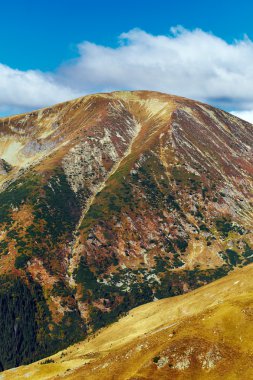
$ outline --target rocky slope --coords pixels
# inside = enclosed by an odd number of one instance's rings
[[[0,119],[0,282],[0,325],[5,334],[0,345],[0,367],[5,369],[40,358],[82,338],[89,332],[115,320],[117,316],[138,305],[157,299],[184,293],[224,275],[235,267],[246,265],[253,261],[252,213],[253,209],[253,130],[252,125],[225,112],[191,100],[163,94],[143,91],[93,95],[27,114]]]
[[[34,380],[79,379],[129,380],[146,379],[184,379],[204,380],[233,379],[237,380],[253,378],[252,360],[253,354],[253,330],[252,326],[253,310],[252,296],[253,292],[253,268],[252,264],[244,268],[237,269],[229,275],[212,283],[187,294],[150,303],[131,310],[128,315],[85,340],[51,357],[29,365],[3,372],[1,379],[6,380],[30,378]]]

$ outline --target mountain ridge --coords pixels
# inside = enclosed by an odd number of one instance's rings
[[[0,170],[0,277],[13,290],[18,279],[17,290],[26,285],[35,306],[31,322],[36,321],[34,328],[36,348],[31,360],[47,355],[80,339],[86,334],[111,322],[121,314],[138,305],[157,299],[184,293],[224,275],[238,266],[246,265],[253,261],[252,217],[253,161],[252,157],[253,137],[252,125],[213,107],[184,98],[154,92],[139,91],[92,95],[27,114],[0,120],[0,159],[0,167],[8,165],[8,170]],[[0,361],[4,368],[22,364],[24,357],[15,362],[4,354]],[[16,312],[9,293],[10,315],[15,315],[10,324],[15,326]],[[20,340],[29,342],[31,338],[20,325]],[[0,308],[0,320],[5,328],[4,309]]]

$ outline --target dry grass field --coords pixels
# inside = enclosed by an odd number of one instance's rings
[[[0,376],[0,380],[27,379],[37,380],[76,379],[109,379],[113,380],[162,379],[253,379],[253,264],[241,269],[237,269],[229,275],[208,285],[184,295],[154,302],[135,308],[117,322],[103,329],[86,340],[56,354],[45,360],[4,372]]]

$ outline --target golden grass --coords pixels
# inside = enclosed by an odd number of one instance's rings
[[[40,380],[49,379],[133,379],[253,379],[253,264],[241,269],[238,269],[228,276],[187,294],[150,303],[134,309],[125,317],[86,340],[50,357],[55,362],[47,364],[41,364],[44,360],[29,365],[6,371],[1,374],[1,380],[24,379]]]

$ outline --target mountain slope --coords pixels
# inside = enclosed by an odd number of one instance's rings
[[[4,372],[1,380],[30,378],[44,380],[63,379],[118,379],[122,380],[133,379],[221,379],[232,379],[253,378],[252,360],[253,352],[253,330],[252,326],[253,310],[252,296],[253,292],[253,268],[252,264],[242,269],[239,269],[226,277],[187,294],[146,304],[130,311],[128,315],[83,342],[76,344],[46,360]]]
[[[0,293],[0,323],[4,333],[0,348],[0,367],[5,369],[43,357],[79,340],[88,333],[113,321],[121,314],[138,305],[157,299],[184,293],[225,275],[236,266],[243,266],[253,261],[252,223],[253,154],[253,132],[252,125],[213,107],[187,99],[153,92],[140,91],[93,95],[30,113],[0,120],[0,276],[2,287]],[[30,314],[26,305],[27,299],[30,304]]]

